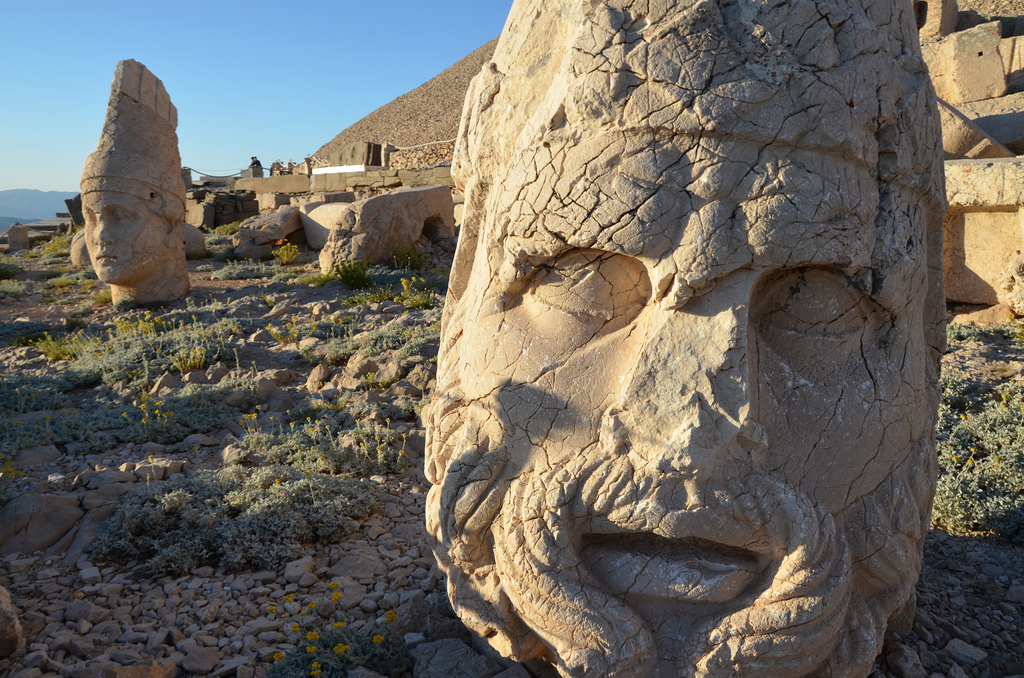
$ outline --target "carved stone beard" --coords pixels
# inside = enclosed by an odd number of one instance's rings
[[[695,474],[665,473],[643,454],[622,444],[622,427],[606,425],[616,414],[605,414],[598,462],[581,453],[566,467],[531,470],[513,469],[502,446],[474,447],[453,458],[443,485],[431,489],[428,527],[442,542],[435,550],[449,577],[449,594],[461,618],[496,647],[520,660],[546,655],[565,677],[640,677],[656,674],[661,655],[677,659],[659,675],[698,676],[866,676],[881,647],[888,622],[908,606],[913,611],[913,591],[931,506],[934,465],[927,437],[917,441],[908,457],[883,484],[835,517],[816,505],[812,498],[771,476],[735,468],[712,479]],[[648,542],[647,555],[660,554],[672,572],[682,618],[671,630],[680,639],[667,648],[639,598],[615,584],[622,558],[601,569],[601,559],[609,551],[637,539]],[[482,432],[479,408],[456,432],[463,445]],[[438,501],[447,517],[464,516],[457,524],[436,524]],[[744,559],[756,569],[736,568]],[[659,579],[638,567],[635,573]],[[852,515],[852,530],[842,529]],[[702,605],[709,613],[693,614]],[[614,441],[606,433],[618,429]]]

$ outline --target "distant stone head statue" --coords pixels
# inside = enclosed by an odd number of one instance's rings
[[[515,1],[492,63],[473,82],[467,95],[453,170],[467,203],[445,311],[437,383],[428,423],[428,523],[454,608],[465,623],[509,658],[549,660],[566,677],[782,676],[867,676],[888,628],[897,629],[910,617],[935,485],[934,436],[939,358],[944,347],[941,232],[945,204],[941,145],[935,99],[919,50],[911,3],[859,0]]]
[[[117,64],[104,126],[97,149],[87,159],[81,182],[86,243],[91,261],[99,279],[110,284],[114,301],[130,297],[141,303],[168,301],[180,298],[189,292],[188,272],[181,229],[185,212],[185,197],[176,132],[177,113],[160,81],[140,63],[127,59]]]

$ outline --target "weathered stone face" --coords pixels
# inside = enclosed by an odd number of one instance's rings
[[[130,297],[141,303],[171,301],[188,294],[190,287],[182,233],[185,199],[176,132],[177,114],[161,82],[141,64],[128,60],[119,62],[115,71],[105,122],[96,151],[87,158],[81,183],[86,245],[98,278],[112,285],[112,294],[114,302]]]
[[[934,486],[933,439],[944,312],[941,277],[942,155],[935,103],[918,50],[910,4],[804,1],[749,3],[603,2],[516,0],[496,54],[468,93],[454,171],[468,200],[445,318],[437,389],[428,430],[429,523],[457,613],[500,651],[517,658],[546,657],[566,676],[867,675],[889,620],[911,603]]]

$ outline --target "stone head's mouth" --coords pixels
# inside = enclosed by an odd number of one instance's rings
[[[705,605],[720,605],[744,598],[763,581],[763,557],[752,552],[700,539],[670,539],[647,533],[628,534],[589,534],[584,537],[580,555],[582,561],[610,595],[623,596],[628,600]]]

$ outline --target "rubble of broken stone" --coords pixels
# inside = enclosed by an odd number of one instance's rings
[[[940,102],[945,159],[1013,157],[1024,152],[1024,35],[1017,34],[1016,21],[995,20],[957,31],[957,0],[935,0],[927,3],[928,23],[921,29],[922,53]]]

